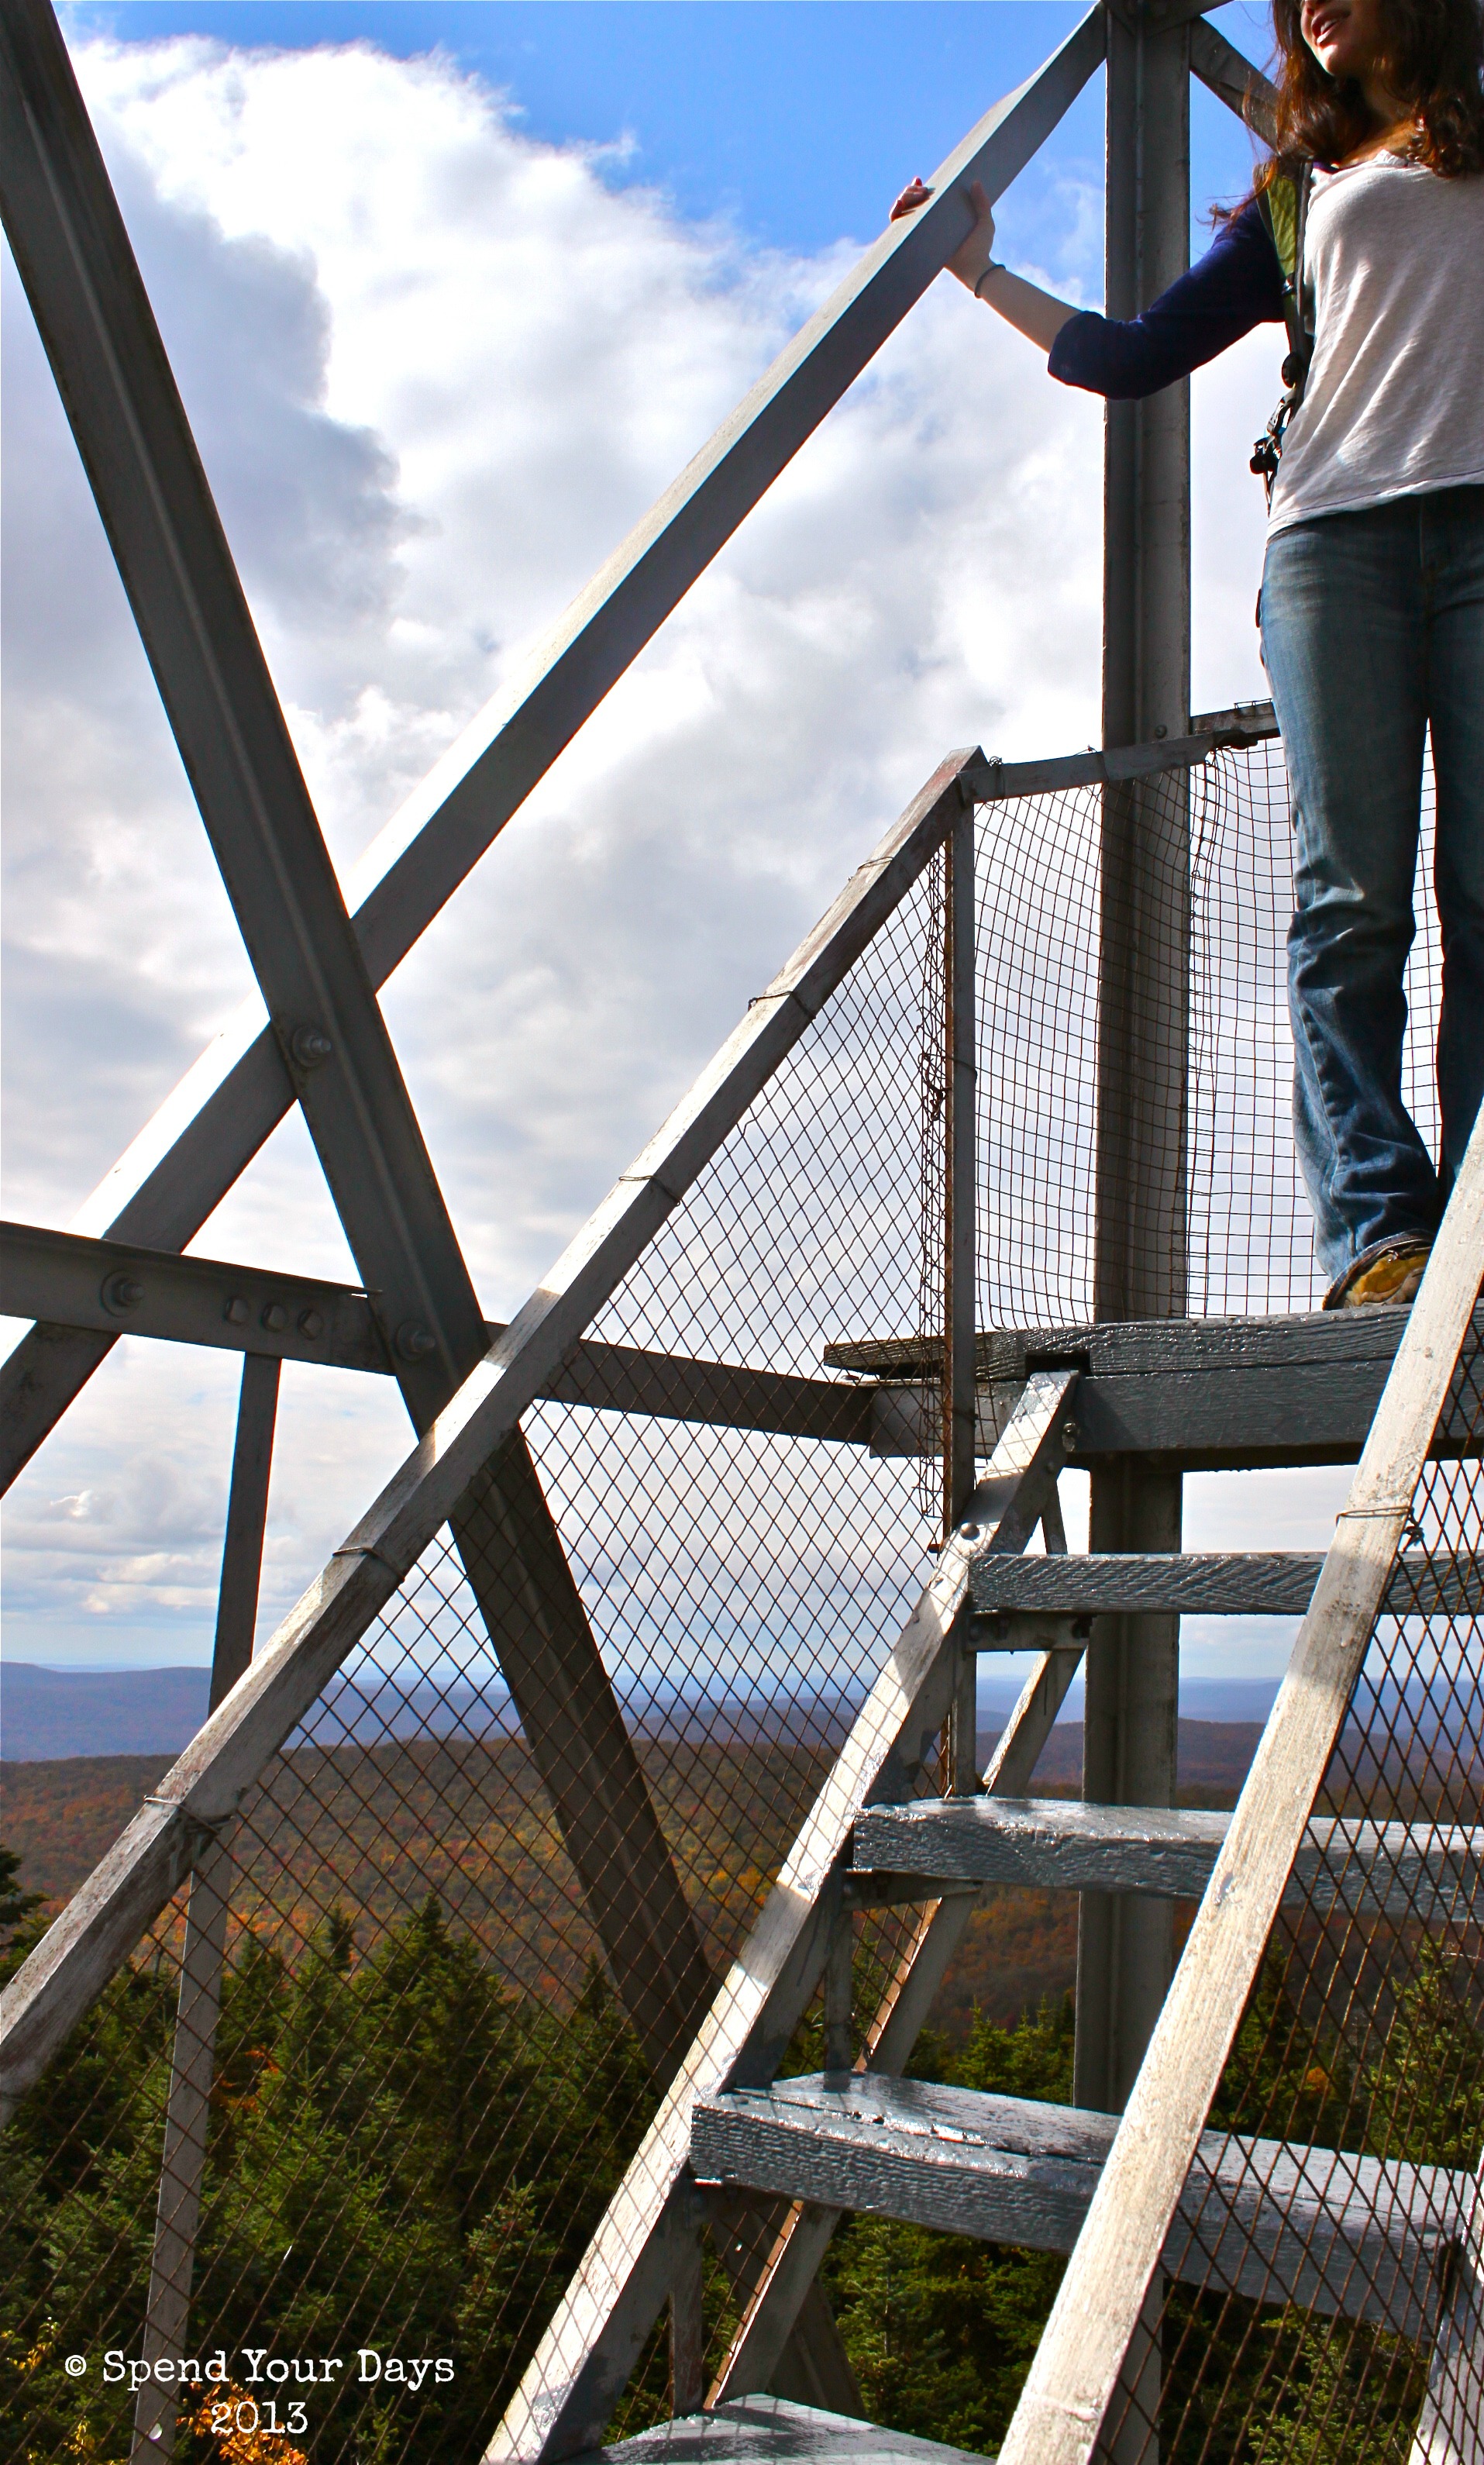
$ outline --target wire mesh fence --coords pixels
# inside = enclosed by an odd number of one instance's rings
[[[204,2144],[179,2161],[200,2177],[184,2389],[133,2388],[102,2357],[144,2352],[162,2143],[197,2043],[175,2040],[186,1915],[176,1904],[107,1991],[11,2131],[12,2259],[5,2298],[12,2452],[24,2458],[233,2455],[269,2437],[278,2461],[476,2456],[707,2002],[712,1978],[740,1943],[930,1562],[917,1461],[872,1455],[859,1392],[821,1375],[824,1345],[855,1329],[916,1330],[921,1260],[922,955],[936,897],[931,878],[910,894],[602,1313],[572,1370],[573,1400],[538,1406],[248,1800],[225,1839],[227,1935]],[[665,2411],[668,2365],[658,2347],[640,2369],[630,2409],[640,2421]],[[756,1390],[698,1393],[697,1363],[764,1369]],[[608,1409],[615,1366],[645,1384],[644,1410]],[[728,2287],[712,2294],[718,2354],[731,2330]]]
[[[1285,989],[1285,943],[1293,898],[1289,793],[1280,743],[1275,738],[1216,750],[1193,770],[1163,773],[1140,787],[1138,821],[1146,848],[1140,966],[1155,976],[1171,968],[1188,985],[1189,1074],[1163,1093],[1163,1113],[1144,1121],[1145,1145],[1176,1144],[1185,1165],[1184,1306],[1193,1315],[1271,1314],[1318,1308],[1324,1293],[1291,1132],[1292,1047]],[[979,860],[981,1326],[1045,1327],[1085,1324],[1095,1317],[1100,944],[1105,882],[1100,860],[1106,789],[1086,786],[990,804],[982,816]],[[1433,802],[1430,766],[1425,773],[1417,882],[1418,931],[1408,968],[1403,1096],[1431,1151],[1438,1149],[1434,1056],[1441,985],[1440,944],[1432,891]],[[1138,1148],[1121,1166],[1125,1177],[1140,1170]]]
[[[1203,2465],[1465,2465],[1484,2437],[1484,2224],[1478,2199],[1484,2123],[1484,1344],[1476,1316],[1415,1494],[1406,1540],[1310,1823],[1315,1853],[1297,1861],[1207,2123],[1173,2245],[1177,2271],[1146,2314],[1102,2436],[1109,2457]]]
[[[941,1321],[943,873],[931,863],[591,1325],[560,1398],[534,1407],[227,1829],[193,1909],[181,1893],[79,2027],[8,2134],[0,2327],[11,2451],[31,2465],[149,2456],[323,2465],[477,2457],[503,2404],[929,1567],[942,1492],[930,1454],[875,1452],[871,1389],[827,1371],[827,1347],[910,1339],[928,1362]],[[1264,744],[1146,786],[1138,807],[1170,858],[1165,906],[1188,1004],[1191,1070],[1163,1100],[1177,1130],[1182,1273],[1197,1311],[1303,1309],[1318,1298],[1289,1142],[1282,965],[1289,836],[1280,755]],[[1097,790],[1069,789],[984,807],[979,840],[981,1324],[1085,1323],[1095,1309],[1098,937],[1107,913]],[[1340,1953],[1332,1915],[1293,1929],[1315,1972],[1264,1988],[1312,2038],[1304,2079],[1343,2056],[1345,2111],[1372,2111],[1384,2014],[1456,1992],[1476,1937],[1423,1927],[1358,1915]],[[1394,1760],[1405,1706],[1418,1711],[1435,1762],[1463,1739],[1456,1703],[1478,1701],[1461,1630],[1434,1654],[1458,1694],[1442,1726],[1437,1679],[1377,1680],[1389,1729],[1351,1721],[1356,1771],[1338,1812],[1413,1785]],[[1436,942],[1422,935],[1413,966],[1408,1086],[1428,1132]],[[1190,2364],[1203,2291],[1166,2327],[1167,2381],[1196,2424],[1213,2365]],[[889,1977],[922,1924],[920,1909],[861,1918],[858,1979]],[[661,2332],[642,2355],[614,2432],[663,2417],[671,2396]],[[710,2361],[725,2353],[747,2280],[715,2262],[706,2284]],[[1477,1756],[1428,1797],[1429,1820],[1465,1821]],[[1230,2128],[1254,2129],[1256,2089],[1235,2091]],[[802,2069],[819,2062],[817,2010],[795,2051]]]

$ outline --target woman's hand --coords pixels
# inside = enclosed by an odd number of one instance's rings
[[[975,225],[948,263],[946,269],[973,293],[991,261],[995,231],[991,207],[981,183],[975,181],[968,194],[976,213]],[[918,211],[934,193],[917,178],[902,191],[892,208],[890,219],[894,221]]]

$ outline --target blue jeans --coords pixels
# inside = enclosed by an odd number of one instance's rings
[[[1289,998],[1296,1052],[1295,1121],[1296,1147],[1315,1215],[1318,1261],[1333,1280],[1367,1251],[1400,1234],[1433,1233],[1484,1092],[1484,485],[1411,496],[1360,512],[1315,518],[1277,534],[1268,545],[1260,601],[1263,648],[1294,791],[1296,909],[1289,934]],[[1425,739],[1430,727],[1436,792],[1435,888],[1443,953],[1443,991],[1436,1057],[1443,1151],[1435,1165],[1401,1100],[1401,1067],[1406,1012],[1402,979],[1414,933],[1413,896]]]

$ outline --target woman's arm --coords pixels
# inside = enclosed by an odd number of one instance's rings
[[[1254,199],[1223,227],[1204,257],[1137,318],[1121,322],[1074,308],[992,262],[993,217],[979,183],[970,191],[978,219],[947,268],[978,297],[1048,352],[1050,373],[1063,383],[1111,398],[1137,398],[1157,392],[1210,360],[1260,322],[1283,321],[1282,278],[1274,250]],[[892,211],[892,220],[917,211],[932,193],[919,179],[901,193]]]
[[[1025,336],[1049,352],[1062,327],[1077,313],[1073,307],[992,261],[994,224],[991,207],[982,185],[975,181],[969,193],[976,210],[976,224],[946,268],[970,291]],[[917,179],[897,199],[889,218],[896,220],[918,210],[933,193]]]

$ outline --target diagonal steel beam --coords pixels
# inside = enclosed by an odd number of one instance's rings
[[[227,1938],[232,1858],[229,1845],[220,1839],[205,1851],[192,1875],[183,1946],[150,2274],[141,2351],[147,2361],[175,2360],[184,2352],[195,2262]],[[256,1616],[281,1364],[252,1355],[244,1359],[210,1677],[210,1709],[217,1708],[251,1660]],[[137,2395],[130,2462],[173,2456],[178,2424],[175,2392],[151,2379]]]
[[[987,113],[933,175],[934,201],[918,215],[889,226],[541,642],[519,676],[472,723],[368,850],[347,884],[354,927],[370,983],[381,987],[643,646],[947,262],[969,225],[966,189],[976,177],[997,198],[1041,146],[1104,57],[1104,17],[1100,0],[1037,73]],[[246,1003],[94,1193],[73,1229],[160,1248],[185,1248],[296,1099],[281,1050],[255,1002]],[[0,1481],[11,1481],[112,1347],[109,1336],[37,1329],[23,1339],[0,1374],[6,1432]]]
[[[483,1350],[483,1321],[316,816],[110,183],[49,0],[9,0],[0,20],[0,211],[117,564],[271,1021],[281,1063],[302,1110],[364,1281],[376,1307],[414,1419],[424,1426]]]
[[[508,1327],[101,1862],[0,1998],[0,2099],[24,2093],[188,1870],[202,1828],[220,1821],[312,1704],[634,1262],[941,845],[962,804],[960,775],[978,753],[948,756],[746,1015],[663,1127],[595,1211]]]
[[[799,2201],[786,2215],[708,2398],[710,2408],[770,2387],[781,2352],[844,2212],[811,2201]],[[925,1905],[914,1933],[903,1948],[866,2034],[861,2067],[880,2076],[903,2073],[979,1901],[977,1893],[963,1893]],[[1080,1647],[1041,1654],[1016,1702],[981,1785],[986,1796],[1023,1796],[1082,1658]],[[1041,1458],[1036,1494],[1055,1529],[1060,1521],[1055,1479],[1066,1452],[1062,1432],[1077,1378],[1076,1370],[1034,1372],[1046,1410],[1046,1427],[1055,1433]],[[1008,1526],[1005,1542],[1015,1552],[1025,1549],[1034,1525],[1023,1518]]]
[[[1056,1425],[1072,1372],[1032,1372],[961,1524],[944,1545],[935,1574],[895,1644],[796,1839],[746,1944],[734,1961],[669,2093],[608,2208],[486,2450],[483,2465],[537,2465],[596,2448],[662,2298],[651,2254],[663,2243],[687,2163],[692,2111],[697,2100],[728,2086],[771,2082],[820,1975],[841,1913],[844,1856],[854,1819],[872,1796],[891,1788],[893,1758],[919,1765],[950,1711],[953,1692],[953,1630],[966,1600],[970,1566],[981,1548],[1024,1548],[1062,1461]]]
[[[1202,18],[1190,26],[1190,66],[1192,74],[1219,100],[1223,101],[1271,147],[1275,142],[1277,91],[1264,74],[1251,64],[1217,29]]]
[[[10,0],[0,30],[0,92],[5,157],[0,191],[6,224],[111,544],[272,1021],[280,1058],[298,1096],[415,1427],[424,1432],[487,1347],[486,1331],[314,812],[111,187],[48,0]],[[705,1955],[535,1469],[515,1432],[460,1499],[452,1520],[473,1590],[536,1756],[623,1999],[662,2084],[691,2037],[711,1988]],[[218,1915],[203,1957],[219,1978]],[[210,2085],[210,2047],[204,2033],[195,2062]],[[173,2321],[185,2298],[172,2278]]]

